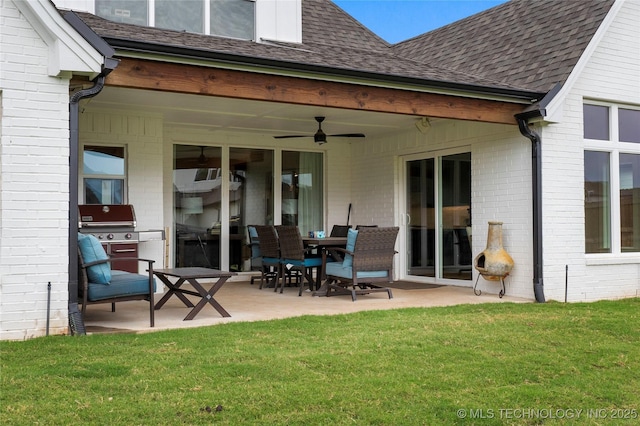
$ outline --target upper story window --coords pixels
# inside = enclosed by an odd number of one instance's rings
[[[97,15],[112,21],[189,32],[251,40],[255,39],[255,0],[106,0],[95,0],[95,10]]]

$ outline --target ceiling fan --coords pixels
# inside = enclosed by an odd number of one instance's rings
[[[204,153],[204,146],[200,146],[201,152],[200,151],[200,155],[198,158],[198,164],[201,165],[205,165],[207,162],[207,158]]]
[[[277,139],[289,138],[312,137],[314,138],[314,142],[321,145],[327,142],[327,136],[332,137],[365,137],[365,135],[361,133],[334,134],[330,135],[325,134],[321,127],[321,123],[324,121],[325,117],[315,117],[315,119],[318,123],[318,129],[315,134],[311,135],[291,135],[273,136]]]

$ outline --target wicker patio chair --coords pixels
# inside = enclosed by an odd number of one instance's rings
[[[261,258],[261,273],[259,289],[262,289],[266,282],[268,286],[272,283],[276,288],[281,273],[280,262],[280,249],[278,236],[273,225],[255,225]]]
[[[349,229],[351,229],[351,225],[334,225],[331,230],[330,237],[347,237]],[[336,251],[331,248],[327,249],[327,261],[332,262],[337,261],[342,262],[343,260],[342,254]]]
[[[348,230],[351,229],[351,225],[334,225],[331,230],[330,237],[347,237],[348,233]]]
[[[250,271],[262,271],[262,262],[261,257],[262,257],[259,245],[259,241],[258,236],[255,225],[247,225],[248,241],[247,245],[251,251],[250,264]],[[260,279],[262,276],[262,272],[258,275],[251,275],[250,280],[250,284],[253,285],[256,279]]]
[[[319,269],[322,265],[322,258],[320,254],[310,252],[310,250],[305,250],[301,235],[297,226],[283,225],[278,225],[276,229],[280,243],[281,255],[281,263],[283,270],[298,271],[302,274],[303,280],[300,284],[299,289],[299,296],[301,296],[304,285],[305,277],[311,291],[314,289],[315,283],[313,276],[313,270],[316,269],[316,275],[319,281]],[[283,277],[280,289],[282,294],[285,282]]]
[[[393,259],[396,252],[394,248],[399,228],[395,227],[364,227],[357,231],[349,230],[346,249],[336,248],[336,251],[344,253],[344,261],[327,263],[325,267],[327,282],[327,296],[339,294],[350,294],[354,302],[358,296],[374,292],[386,292],[391,300],[392,296],[391,289],[383,285],[393,281]]]

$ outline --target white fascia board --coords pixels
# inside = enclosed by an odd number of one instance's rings
[[[60,76],[70,74],[68,73],[87,75],[91,78],[95,77],[101,72],[104,59],[100,52],[95,49],[79,34],[68,24],[49,0],[12,0],[17,8],[26,18],[47,45],[49,50],[48,72],[50,76]]]
[[[581,56],[563,86],[544,108],[545,112],[544,122],[558,123],[563,120],[564,103],[566,97],[571,91],[577,80],[580,76],[606,33],[622,7],[625,0],[616,0],[609,11]]]

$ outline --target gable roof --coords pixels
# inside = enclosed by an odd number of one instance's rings
[[[562,0],[550,1],[512,0],[501,5],[467,18],[392,46],[392,51],[398,55],[439,67],[468,73],[537,92],[548,92],[558,83],[566,80],[613,4],[615,0],[586,0],[574,1]]]
[[[525,100],[538,99],[555,85],[567,78],[615,0],[551,1],[542,3],[525,0],[514,0],[476,15],[395,45],[389,45],[329,0],[302,0],[302,44],[286,43],[269,40],[256,42],[112,22],[88,13],[76,13],[88,26],[117,50],[219,61],[299,72],[311,72],[383,82],[506,96]]]

